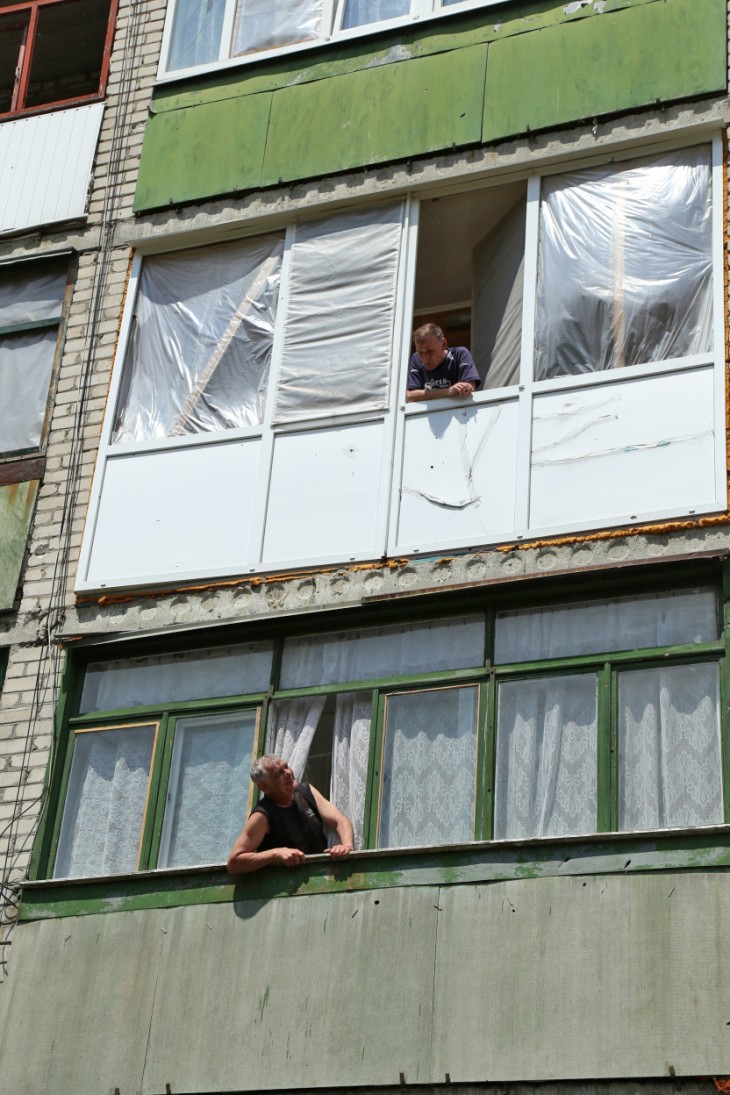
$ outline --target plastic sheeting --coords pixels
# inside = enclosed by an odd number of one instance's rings
[[[60,319],[68,272],[68,260],[64,259],[46,263],[18,264],[0,270],[0,328],[18,325],[48,319]]]
[[[58,335],[57,327],[0,337],[0,452],[7,453],[37,448],[40,442]]]
[[[710,146],[701,146],[642,161],[619,170],[602,167],[559,176],[543,183],[540,228],[535,374],[540,379],[671,359],[712,350],[711,228]]]
[[[323,0],[239,0],[237,8],[231,52],[232,56],[284,46],[304,41],[316,40],[320,37],[322,20]]]
[[[262,421],[270,365],[284,236],[277,234],[147,260],[142,268],[134,329],[129,345],[113,436],[114,443],[134,442],[255,425]]]
[[[345,213],[297,227],[293,248],[285,336],[275,409],[276,423],[336,413],[358,413],[387,407],[391,368],[396,286],[402,234],[403,203],[372,209]]]
[[[474,267],[472,353],[482,380],[482,390],[493,389],[515,384],[519,381],[524,285],[525,218],[525,199],[521,198],[507,212],[497,225],[474,250]]]
[[[411,0],[346,0],[342,23],[342,29],[347,29],[395,18],[406,16],[410,13],[411,5]]]
[[[221,37],[226,5],[226,0],[177,0],[167,67],[168,71],[172,71],[216,61],[219,57]]]

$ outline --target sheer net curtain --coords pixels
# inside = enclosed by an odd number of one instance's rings
[[[136,871],[155,736],[155,725],[95,731],[77,734],[74,743],[74,753],[54,872],[54,877],[79,877]]]
[[[620,723],[619,734],[619,828],[628,830],[691,826],[723,822],[719,702],[719,672],[716,664],[694,664],[625,672],[619,676]]]
[[[503,683],[499,687],[494,831],[496,839],[510,839],[577,834],[595,831],[597,822],[597,683],[593,673],[574,676],[531,679]]]

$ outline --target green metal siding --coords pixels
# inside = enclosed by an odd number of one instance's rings
[[[356,42],[336,44],[158,89],[146,131],[135,200],[136,211],[209,198],[495,140],[652,104],[725,91],[725,0],[606,0],[605,4],[577,5],[547,1],[508,5],[477,12]]]
[[[0,611],[12,608],[17,588],[28,537],[39,482],[34,480],[16,484],[0,486]]]

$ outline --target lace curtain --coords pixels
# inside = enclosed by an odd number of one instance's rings
[[[370,692],[341,694],[337,696],[333,748],[331,798],[335,805],[351,819],[355,834],[355,848],[362,848],[364,813],[368,769],[372,700]]]
[[[597,683],[594,674],[507,681],[499,686],[494,831],[496,839],[513,839],[576,834],[595,831],[597,818]]]
[[[474,821],[476,760],[476,729],[478,706],[478,687],[392,695],[387,699],[383,773],[378,847],[402,847],[463,842],[474,838]]]
[[[619,682],[620,725],[619,734],[619,827],[623,830],[645,829],[721,823],[723,819],[721,769],[718,666],[713,663],[665,667],[620,673]]]
[[[156,729],[154,725],[147,725],[79,733],[75,735],[73,759],[54,872],[54,877],[83,877],[129,872],[137,870],[140,843]]]
[[[223,22],[226,4],[225,0],[177,0],[171,43],[167,67],[171,71],[216,61],[219,55]]]
[[[248,800],[250,766],[254,741],[256,717],[254,711],[229,715],[182,719],[177,721],[169,787],[158,862],[160,867],[177,867],[224,862],[233,843],[245,824]]]

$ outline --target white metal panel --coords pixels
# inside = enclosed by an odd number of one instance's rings
[[[382,419],[374,422],[282,434],[275,438],[269,499],[264,540],[263,565],[279,564],[293,566],[303,561],[325,558],[345,560],[382,554],[382,547],[377,542],[381,457],[384,429]]]
[[[533,443],[530,500],[530,527],[534,530],[561,524],[578,528],[659,513],[693,512],[716,503],[714,444],[713,369],[709,367],[600,385],[596,388],[536,396],[533,407]]]
[[[88,186],[104,108],[103,102],[13,120],[0,124],[0,232],[9,232],[81,216],[85,213]]]
[[[511,534],[513,527],[518,424],[517,399],[508,402],[486,403],[408,416],[405,429],[403,467],[396,551],[420,551],[448,544],[452,546],[487,542]]]
[[[107,584],[186,578],[245,568],[250,558],[250,511],[259,462],[260,438],[227,443],[214,443],[164,451],[113,457],[107,460],[103,489],[97,516],[86,580],[99,589]]]

